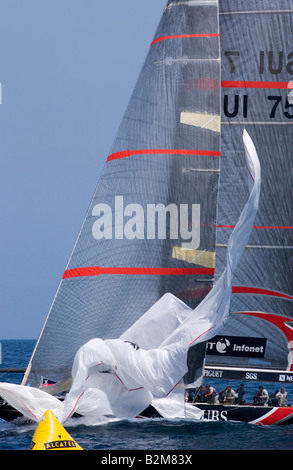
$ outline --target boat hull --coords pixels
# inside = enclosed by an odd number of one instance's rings
[[[258,406],[248,405],[229,405],[215,404],[197,403],[194,405],[204,411],[204,419],[210,421],[235,421],[261,425],[284,425],[293,424],[293,407],[290,406],[286,407]]]
[[[203,419],[209,421],[235,421],[261,425],[286,425],[293,424],[293,406],[283,407],[258,406],[246,405],[227,405],[215,404],[197,403],[194,405],[204,411],[204,415]],[[0,417],[6,421],[12,421],[23,416],[21,413],[3,401],[0,405]],[[139,417],[142,418],[153,418],[155,419],[162,418],[158,412],[150,405]]]

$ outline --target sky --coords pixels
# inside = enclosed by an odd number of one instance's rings
[[[166,0],[0,0],[0,225],[0,339],[36,339],[39,335],[65,268],[105,162],[166,4]]]

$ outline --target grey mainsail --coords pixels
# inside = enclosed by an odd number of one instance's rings
[[[23,382],[39,388],[44,378],[57,382],[64,381],[69,377],[75,352],[85,343],[95,336],[104,339],[118,337],[166,292],[171,292],[192,307],[196,307],[211,289],[214,281],[218,191],[220,171],[220,62],[218,1],[170,1],[166,7],[100,179],[30,362]],[[205,350],[201,346],[193,371],[202,366]],[[187,381],[195,379],[192,371]]]
[[[242,149],[239,143],[244,127],[248,131],[258,151],[262,168],[262,190],[259,210],[251,238],[234,276],[230,321],[224,331],[207,345],[206,375],[212,377],[291,382],[293,334],[292,327],[293,275],[292,270],[293,230],[292,187],[293,177],[292,154],[293,109],[290,91],[293,72],[293,1],[285,0],[244,2],[239,0],[220,0],[220,25],[222,72],[221,182],[219,194],[219,211],[217,225],[216,276],[220,274],[225,261],[226,242],[240,211],[245,197],[245,184],[238,177],[246,171],[242,167]]]
[[[247,129],[258,151],[262,168],[262,192],[259,211],[251,238],[234,276],[230,321],[224,331],[207,344],[206,376],[226,378],[292,381],[292,305],[293,297],[292,274],[292,167],[291,160],[293,113],[292,87],[293,61],[292,37],[293,9],[291,0],[244,2],[240,0],[220,0],[219,5],[213,0],[174,1],[168,1],[112,148],[25,376],[24,382],[39,387],[44,377],[56,382],[69,377],[74,354],[80,346],[93,337],[110,338],[119,336],[166,292],[171,292],[193,308],[201,302],[223,270],[226,258],[226,243],[245,203],[247,192],[245,161],[242,140],[243,129]],[[195,371],[202,366],[206,346],[203,342],[189,353],[190,372],[185,378],[187,383],[193,381]]]

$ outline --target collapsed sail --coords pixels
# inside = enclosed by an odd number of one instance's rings
[[[169,1],[166,7],[100,179],[31,360],[23,382],[32,386],[40,386],[44,378],[57,382],[64,381],[64,388],[68,387],[74,355],[80,346],[92,338],[117,338],[165,293],[170,292],[189,304],[192,308],[196,307],[213,286],[215,267],[215,246],[220,147],[220,76],[218,10],[217,1]],[[205,351],[203,347],[199,362],[194,368],[201,366]]]
[[[251,238],[234,276],[231,316],[224,330],[207,345],[206,375],[212,377],[289,382],[293,380],[292,350],[293,342],[292,319],[293,284],[292,259],[293,248],[292,225],[292,148],[293,116],[292,86],[293,68],[293,15],[292,2],[288,0],[278,1],[258,0],[251,2],[221,0],[219,13],[221,42],[222,76],[221,187],[220,185],[216,257],[216,277],[220,274],[224,265],[227,240],[236,221],[245,195],[245,185],[238,176],[245,172],[242,163],[242,149],[237,145],[244,128],[248,131],[257,149],[262,167],[262,191],[259,210]]]
[[[75,356],[72,369],[73,383],[63,402],[40,389],[12,384],[0,384],[0,393],[3,398],[29,418],[39,420],[47,408],[51,409],[61,422],[66,421],[76,412],[91,420],[100,419],[108,416],[133,418],[140,414],[151,404],[163,417],[185,417],[185,409],[188,408],[193,417],[201,418],[203,412],[189,404],[184,405],[184,388],[176,388],[187,370],[187,356],[189,348],[208,340],[226,324],[229,316],[233,272],[238,264],[249,238],[258,208],[260,189],[260,166],[255,149],[248,135],[244,132],[244,141],[251,185],[249,198],[229,239],[226,258],[226,266],[219,279],[204,300],[193,310],[172,294],[166,294],[160,299],[118,339],[103,340],[99,338],[92,339],[80,348]],[[175,393],[177,399],[167,400]],[[135,344],[132,340],[137,340],[142,348]],[[156,323],[160,325],[158,329],[154,330]]]

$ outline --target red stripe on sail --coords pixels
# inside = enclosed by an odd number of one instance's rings
[[[201,150],[181,149],[142,149],[140,150],[126,150],[117,152],[112,154],[108,156],[107,162],[118,159],[123,158],[127,158],[134,155],[159,154],[178,155],[192,155],[209,156],[213,156],[220,157],[220,151]]]
[[[196,338],[192,341],[191,340],[190,345],[194,344],[195,342],[205,334],[212,330],[215,326],[213,326],[211,327],[205,331],[203,332]]]
[[[243,286],[233,286],[232,289],[232,293],[235,294],[252,294],[269,296],[276,297],[284,299],[293,300],[293,296],[280,292],[268,289],[262,288],[251,287]]]
[[[188,89],[195,90],[202,90],[215,89],[219,89],[221,85],[221,83],[219,80],[210,78],[202,78],[198,79],[189,79],[187,83]]]
[[[245,88],[266,89],[288,89],[289,87],[289,83],[287,82],[282,82],[262,81],[222,81],[221,84],[222,88]]]
[[[184,38],[182,39],[189,38],[202,38],[219,37],[219,34],[217,33],[210,34],[208,33],[206,34],[188,34],[172,35],[160,37],[155,39],[151,44],[151,46],[159,42],[170,39],[179,39]]]
[[[92,266],[90,267],[84,267],[66,270],[63,275],[62,279],[81,277],[96,276],[108,274],[109,275],[214,275],[215,270],[210,268],[167,268],[125,267],[106,267]]]

